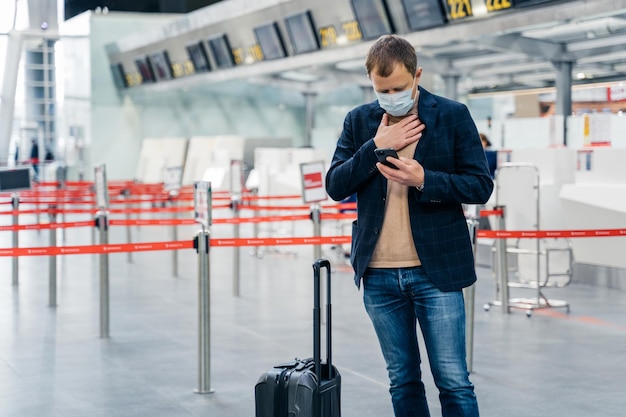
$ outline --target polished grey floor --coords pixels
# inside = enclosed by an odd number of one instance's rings
[[[12,285],[11,258],[0,258],[0,417],[180,417],[187,416],[254,417],[254,386],[259,376],[275,363],[311,355],[312,247],[265,248],[254,255],[252,248],[241,248],[240,296],[233,296],[233,248],[211,249],[211,394],[194,394],[198,384],[197,256],[193,250],[178,251],[178,277],[173,276],[171,252],[133,253],[130,263],[126,254],[110,254],[110,338],[100,338],[98,255],[77,255],[58,257],[58,306],[48,307],[48,257],[24,257],[19,259],[19,284]],[[555,310],[537,310],[530,319],[519,309],[506,316],[496,306],[487,313],[482,306],[494,298],[495,286],[490,269],[480,268],[476,294],[474,362],[472,375],[483,416],[508,417],[623,417],[626,413],[626,292],[577,284],[549,292],[550,296],[571,302],[571,314]],[[345,261],[328,247],[322,253],[333,261],[334,361],[343,376],[342,411],[344,417],[392,417],[385,371],[378,345]],[[133,241],[170,241],[168,228],[132,228]],[[90,244],[90,229],[69,229],[57,235],[67,244]],[[20,233],[20,246],[47,246],[48,232],[26,231]],[[425,372],[432,416],[440,415],[436,390],[426,368]],[[126,242],[125,228],[111,228],[111,243]],[[214,236],[230,236],[233,226],[215,226]],[[180,227],[179,240],[192,238],[195,227]],[[0,247],[10,247],[10,232],[0,232]],[[278,233],[288,235],[299,228],[282,226]],[[0,225],[10,221],[2,216]]]

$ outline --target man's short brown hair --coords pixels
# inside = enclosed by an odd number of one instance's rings
[[[393,71],[397,63],[402,63],[409,73],[413,75],[417,72],[417,57],[414,47],[405,39],[395,35],[382,35],[372,46],[368,52],[365,65],[369,76],[372,72],[376,72],[380,77],[388,77]]]

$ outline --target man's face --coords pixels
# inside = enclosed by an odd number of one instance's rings
[[[379,93],[393,94],[407,90],[413,87],[413,90],[411,96],[415,97],[415,90],[417,89],[422,70],[419,67],[416,74],[412,74],[401,64],[397,62],[392,73],[387,77],[381,77],[375,70],[370,73],[370,77],[374,90]]]

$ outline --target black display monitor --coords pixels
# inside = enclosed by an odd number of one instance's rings
[[[19,167],[5,168],[0,168],[0,192],[12,191],[27,190],[31,189],[31,184],[30,167],[26,166],[17,166]]]
[[[538,4],[551,2],[556,0],[514,0],[514,6],[517,7],[523,7]]]
[[[110,66],[115,85],[118,89],[127,88],[128,84],[122,64],[118,63],[119,64],[114,64]]]
[[[351,5],[360,28],[363,35],[363,39],[374,39],[386,34],[391,34],[394,30],[391,20],[390,20],[385,0],[351,0]]]
[[[235,64],[234,59],[230,45],[226,34],[222,34],[207,40],[212,53],[215,60],[215,63],[218,68],[226,68],[233,67]]]
[[[150,55],[150,62],[154,76],[156,81],[167,80],[172,79],[172,72],[171,65],[167,51],[162,51]]]
[[[205,48],[203,42],[199,42],[185,46],[186,47],[187,52],[196,72],[206,72],[210,71],[210,66],[207,53]]]
[[[292,47],[295,54],[311,52],[319,50],[320,46],[319,41],[313,20],[311,12],[307,10],[307,11],[286,17],[285,22]]]
[[[151,83],[155,82],[154,72],[153,74],[152,69],[150,62],[149,57],[142,57],[135,59],[135,63],[137,67],[138,71],[142,78],[142,83]]]
[[[258,43],[263,53],[264,60],[271,60],[285,57],[286,53],[283,40],[276,22],[254,28],[255,35]]]
[[[417,31],[441,25],[446,22],[446,16],[443,10],[440,0],[402,0],[403,5],[409,28],[414,31]]]

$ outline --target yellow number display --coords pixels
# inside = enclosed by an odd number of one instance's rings
[[[450,18],[451,20],[461,19],[473,15],[472,11],[472,7],[469,0],[447,0],[448,6],[449,6]]]
[[[126,73],[125,76],[127,84],[130,87],[136,86],[141,84],[142,83],[142,79],[141,75],[137,72],[132,72],[134,73]]]
[[[326,47],[336,45],[337,41],[337,33],[335,27],[331,25],[329,26],[323,27],[319,29],[320,33],[321,45],[322,47]]]
[[[357,20],[342,23],[342,28],[344,32],[347,41],[349,42],[358,41],[362,39],[362,35]]]
[[[232,51],[234,57],[235,65],[239,65],[243,63],[245,58],[245,52],[243,48],[239,47],[240,48],[234,48]]]
[[[175,62],[176,63],[172,63],[171,68],[172,66],[172,74],[175,79],[184,75],[184,72],[183,67],[181,63]]]
[[[184,61],[182,65],[183,67],[183,74],[186,75],[190,75],[195,73],[195,68],[191,60],[188,59]]]
[[[253,45],[248,47],[248,56],[250,56],[253,62],[261,61],[265,58],[264,57],[262,50],[259,44],[255,44]]]
[[[512,8],[512,4],[510,0],[485,0],[487,9],[490,12],[508,9]]]

